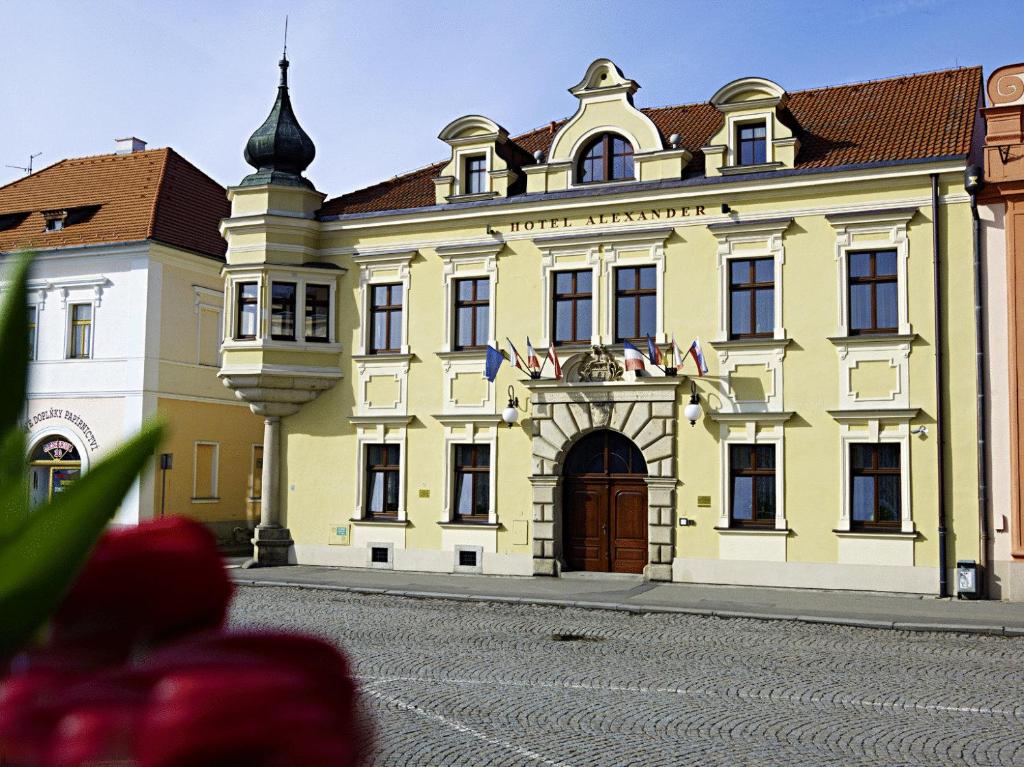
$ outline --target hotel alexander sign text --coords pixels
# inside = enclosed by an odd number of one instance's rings
[[[706,216],[706,205],[654,208],[637,208],[577,218],[561,217],[531,219],[509,222],[509,233],[537,231],[638,222],[662,221]]]

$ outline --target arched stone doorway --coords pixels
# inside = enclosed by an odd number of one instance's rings
[[[82,461],[77,447],[61,434],[49,434],[36,442],[29,455],[29,481],[30,507],[36,507],[50,500],[53,496],[62,492],[81,475]]]
[[[652,377],[639,381],[586,382],[581,380],[540,380],[524,383],[531,392],[532,473],[530,478],[533,497],[532,551],[534,575],[557,576],[567,565],[563,544],[565,461],[573,447],[591,432],[607,429],[622,435],[638,448],[645,462],[647,558],[643,573],[648,580],[671,581],[674,552],[674,499],[677,482],[675,445],[678,403],[676,388],[685,381],[685,377]],[[562,369],[571,369],[572,359]]]
[[[564,461],[562,511],[563,553],[567,569],[600,572],[643,573],[648,560],[646,462],[637,445],[621,434],[605,428],[583,436],[570,450]]]

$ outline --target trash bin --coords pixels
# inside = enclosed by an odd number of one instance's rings
[[[976,560],[959,560],[957,563],[956,578],[957,582],[957,597],[964,599],[976,599],[980,596],[979,577],[979,569]]]

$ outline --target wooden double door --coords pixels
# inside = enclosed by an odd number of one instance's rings
[[[570,453],[566,460],[562,506],[563,552],[568,568],[575,570],[626,573],[642,573],[647,561],[647,506],[646,465],[639,450],[623,435],[608,430],[587,435]]]

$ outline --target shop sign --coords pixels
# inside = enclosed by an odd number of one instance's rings
[[[64,440],[52,440],[42,445],[42,450],[53,460],[58,461],[63,459],[65,455],[72,453],[75,449],[72,444]]]
[[[95,451],[98,447],[98,441],[93,431],[87,422],[79,415],[71,410],[59,408],[50,408],[38,412],[29,417],[26,422],[26,431],[31,431],[39,424],[52,420],[61,420],[69,422],[75,426],[82,435],[90,451]]]

